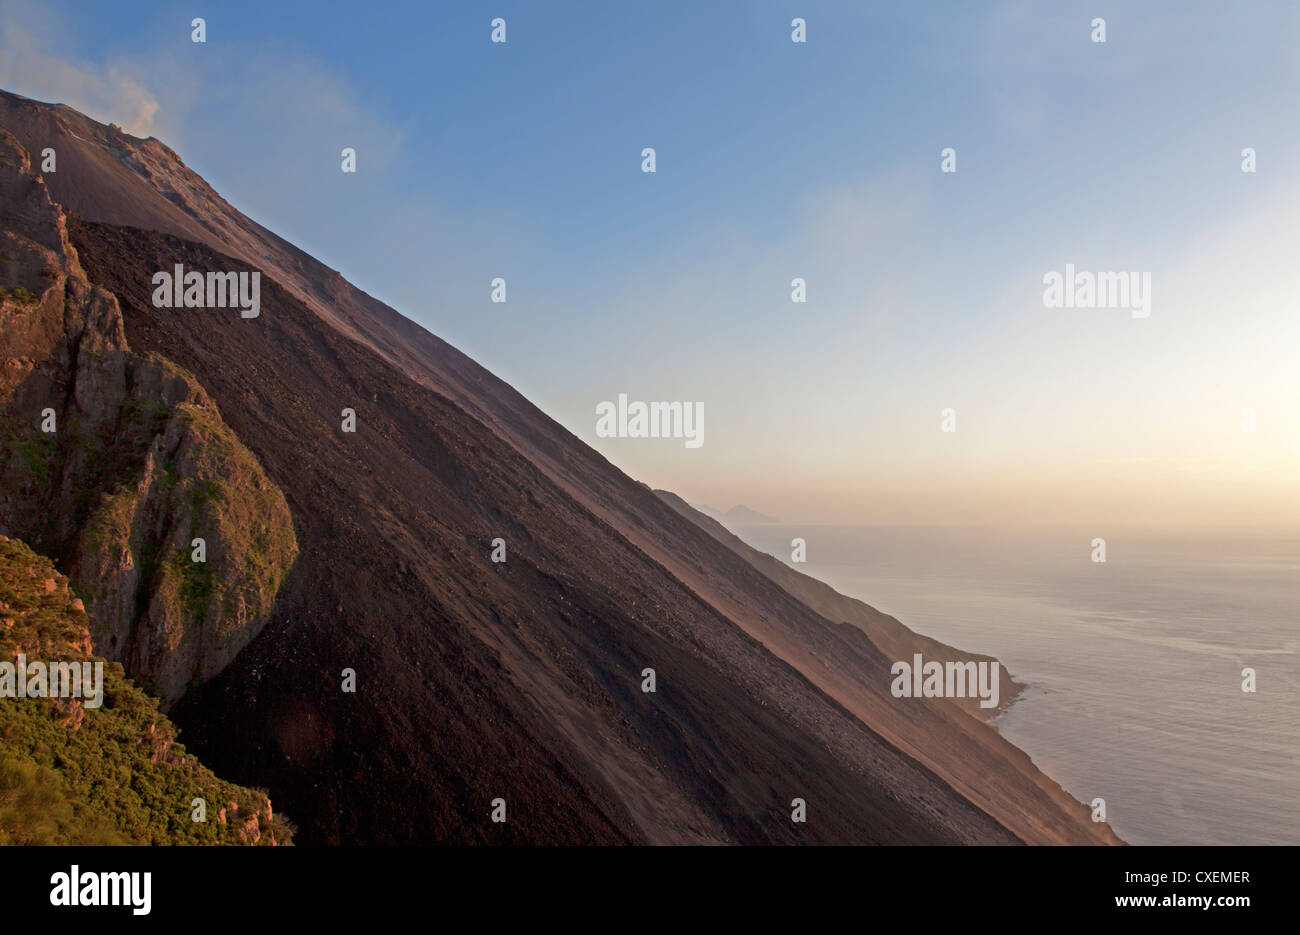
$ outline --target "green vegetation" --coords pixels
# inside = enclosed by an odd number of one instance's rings
[[[211,564],[204,562],[193,562],[187,549],[176,552],[170,564],[170,571],[179,582],[179,600],[186,616],[190,619],[198,621],[204,620],[207,616],[216,585]]]
[[[103,501],[99,509],[95,511],[83,531],[83,543],[101,553],[114,552],[129,548],[132,520],[138,505],[138,493],[132,488],[123,488]]]
[[[0,844],[27,845],[53,845],[71,843],[97,845],[131,844],[106,816],[80,806],[76,797],[68,788],[58,771],[6,753],[0,753]]]
[[[203,517],[209,505],[219,502],[223,497],[223,482],[218,478],[209,478],[201,480],[197,480],[188,485],[184,494],[184,501],[191,514],[191,521],[195,523]]]
[[[29,474],[41,485],[45,484],[49,476],[50,466],[56,447],[51,434],[35,432],[24,440],[17,443],[15,447],[22,458]]]
[[[272,816],[264,793],[221,780],[175,742],[176,729],[158,709],[158,703],[125,678],[120,664],[105,662],[103,707],[88,710],[65,700],[0,698],[0,844],[227,844],[250,843],[289,843],[293,829],[281,816]],[[0,539],[0,660],[12,660],[20,650],[39,659],[102,660],[85,653],[88,621],[52,564],[16,540]],[[192,821],[193,799],[206,801],[207,822]],[[56,581],[54,591],[46,591],[46,580]]]

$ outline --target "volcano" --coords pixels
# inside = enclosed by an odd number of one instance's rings
[[[136,138],[67,108],[0,92],[0,128],[11,143],[3,177],[4,286],[33,300],[3,303],[3,411],[15,466],[5,473],[0,528],[51,558],[85,592],[98,651],[159,691],[189,750],[231,781],[267,789],[307,844],[643,843],[1118,844],[1116,836],[983,720],[978,707],[953,699],[892,697],[890,666],[895,659],[988,660],[938,643],[748,547],[682,500],[632,479],[475,362],[233,208],[159,140]],[[236,307],[156,307],[153,276],[176,269],[260,275],[259,315],[244,318]],[[229,571],[204,584],[170,556],[198,521]],[[36,434],[46,408],[64,425],[94,427],[87,451],[64,429],[44,448]],[[121,505],[124,534],[108,549],[94,523]],[[179,488],[207,495],[200,523],[193,497],[166,494]],[[57,152],[57,171],[37,172],[45,149]],[[193,452],[221,452],[218,471]],[[235,570],[253,582],[234,590]]]

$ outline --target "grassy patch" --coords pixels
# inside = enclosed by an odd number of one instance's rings
[[[72,593],[60,587],[47,594],[41,584],[48,578],[59,579],[51,563],[15,540],[0,540],[0,601],[7,605],[4,616],[15,621],[0,634],[0,658],[11,658],[17,646],[38,642],[40,659],[90,660],[104,663],[104,702],[99,709],[85,709],[79,723],[71,724],[54,702],[47,699],[6,699],[0,703],[0,844],[240,844],[238,829],[247,818],[257,816],[262,842],[290,843],[292,828],[281,816],[265,817],[265,793],[219,779],[176,742],[176,729],[159,710],[157,702],[123,676],[122,666],[88,655],[76,648],[84,638],[86,617],[71,608]],[[207,822],[192,821],[193,799],[206,801]],[[224,825],[218,821],[218,812],[232,802],[237,806]]]

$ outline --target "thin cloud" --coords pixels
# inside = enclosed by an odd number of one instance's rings
[[[37,99],[66,104],[102,122],[116,123],[129,133],[139,136],[152,135],[160,104],[157,96],[139,79],[120,66],[101,66],[62,58],[51,51],[42,37],[11,20],[14,11],[6,10],[6,22],[0,23],[0,87]]]

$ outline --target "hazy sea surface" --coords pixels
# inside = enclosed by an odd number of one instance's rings
[[[793,566],[901,620],[908,627],[955,646],[996,656],[1028,689],[994,725],[1048,774],[1083,802],[1104,797],[1110,824],[1132,844],[1300,844],[1300,537],[1224,531],[1106,530],[1107,562],[1091,561],[1094,531],[1063,529],[998,530],[974,527],[879,527],[751,525],[733,529],[744,541],[789,563],[792,537],[806,539],[808,562]],[[1242,693],[1242,668],[1257,671],[1258,692]]]

